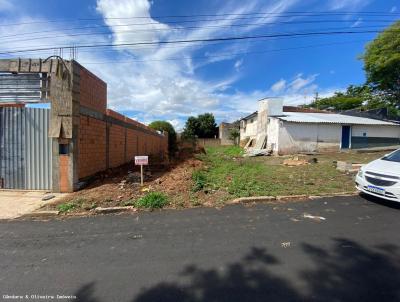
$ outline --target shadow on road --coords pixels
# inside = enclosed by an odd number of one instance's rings
[[[364,199],[370,202],[395,209],[396,209],[400,210],[400,202],[398,202],[387,200],[377,197],[363,193],[360,193],[360,196]]]
[[[269,254],[264,248],[254,248],[239,261],[226,266],[224,270],[218,269],[203,269],[193,265],[185,268],[180,276],[184,282],[168,282],[160,283],[152,287],[143,289],[137,296],[133,297],[132,302],[152,302],[156,301],[173,302],[206,302],[227,301],[231,302],[242,301],[345,301],[400,301],[400,260],[399,247],[391,244],[368,248],[356,242],[342,238],[338,238],[333,240],[333,247],[326,249],[310,244],[301,244],[299,253],[303,253],[312,260],[313,266],[299,271],[292,270],[289,272],[304,282],[302,288],[295,287],[290,281],[273,272],[280,266],[289,264],[281,262],[278,255]],[[94,284],[90,283],[84,286],[75,293],[79,301],[100,302],[94,296]]]

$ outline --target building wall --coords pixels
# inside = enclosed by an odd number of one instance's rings
[[[230,136],[231,130],[235,128],[235,125],[227,123],[221,123],[219,126],[219,138],[221,142],[221,145],[234,145],[234,141],[230,139]]]
[[[303,152],[315,152],[337,151],[340,149],[341,135],[341,125],[331,124],[318,124],[282,122],[279,131],[278,154],[282,155]]]
[[[245,123],[244,128],[241,124],[240,131],[240,139],[241,141],[249,138],[255,138],[257,134],[257,116],[255,116],[255,117],[245,121],[243,122]]]
[[[280,126],[281,122],[279,119],[273,118],[268,118],[267,137],[267,149],[273,151],[274,154],[277,154],[279,150],[279,138]]]
[[[383,125],[379,126],[363,125],[353,125],[351,133],[351,148],[359,148],[376,147],[387,146],[400,145],[400,125],[390,126]]]

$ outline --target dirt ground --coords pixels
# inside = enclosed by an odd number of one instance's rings
[[[86,187],[76,192],[70,194],[56,203],[46,207],[48,209],[56,209],[60,204],[71,203],[75,203],[79,205],[73,211],[89,210],[98,207],[103,207],[124,206],[129,205],[139,198],[145,195],[149,192],[163,192],[170,198],[170,207],[186,207],[196,205],[195,199],[191,192],[192,182],[191,178],[192,172],[202,166],[203,162],[191,156],[182,160],[175,160],[170,165],[162,167],[158,166],[146,166],[144,172],[145,175],[143,188],[140,185],[140,169],[132,164],[126,165],[99,175]]]

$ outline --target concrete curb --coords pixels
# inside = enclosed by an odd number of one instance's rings
[[[229,204],[246,203],[260,202],[283,201],[300,200],[311,199],[315,199],[331,197],[342,196],[354,196],[358,194],[358,192],[354,191],[349,192],[329,193],[322,193],[318,195],[293,195],[271,196],[263,196],[247,197],[237,198],[229,202]]]
[[[42,218],[58,216],[60,213],[60,212],[56,210],[52,211],[53,210],[50,210],[46,211],[36,211],[29,213],[24,214],[16,218],[20,218],[38,218]]]
[[[138,210],[135,207],[131,206],[125,206],[123,207],[106,207],[108,208],[99,207],[94,209],[94,213],[101,214],[115,213],[122,212],[134,212]]]

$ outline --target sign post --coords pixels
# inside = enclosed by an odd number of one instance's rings
[[[141,186],[143,186],[143,182],[144,178],[143,173],[143,165],[148,165],[148,156],[135,156],[135,165],[140,165],[141,175]]]

